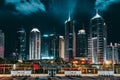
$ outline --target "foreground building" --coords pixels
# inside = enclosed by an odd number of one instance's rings
[[[30,33],[29,40],[29,60],[36,60],[40,59],[41,45],[41,37],[40,32],[37,28],[33,28]]]
[[[105,60],[106,62],[106,54],[107,40],[107,27],[105,23],[103,18],[97,13],[99,12],[96,12],[96,14],[90,21],[90,34],[88,40],[88,57],[91,63],[100,64],[102,64]]]

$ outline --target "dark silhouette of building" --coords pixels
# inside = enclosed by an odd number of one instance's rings
[[[25,60],[27,59],[26,50],[26,33],[24,29],[25,28],[19,28],[16,35],[17,39],[16,40],[16,52],[18,55],[18,59]]]
[[[66,61],[70,61],[70,60],[74,59],[74,58],[76,54],[75,49],[76,51],[75,47],[76,49],[76,44],[75,46],[76,40],[75,31],[74,22],[70,17],[70,15],[68,19],[65,23],[65,59]]]
[[[79,30],[79,31],[77,35],[77,36],[76,47],[77,45],[76,50],[76,57],[87,57],[87,44],[86,33],[84,29],[83,29]]]

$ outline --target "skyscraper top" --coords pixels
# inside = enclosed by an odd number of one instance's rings
[[[98,10],[96,8],[96,15],[91,19],[102,18],[98,13]]]
[[[69,21],[71,21],[71,14],[69,10],[68,18],[65,22],[65,23]]]
[[[33,32],[40,32],[37,28],[34,28],[30,31]]]

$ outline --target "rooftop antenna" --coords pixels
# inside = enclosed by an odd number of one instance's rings
[[[82,27],[82,29],[85,29],[84,24],[83,22]]]
[[[69,9],[69,12],[68,21],[72,20],[71,19],[71,13]]]
[[[96,14],[98,14],[98,9],[96,7]]]

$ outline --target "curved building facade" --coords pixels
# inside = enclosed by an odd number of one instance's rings
[[[36,60],[40,59],[41,45],[41,36],[40,32],[37,28],[33,28],[30,33],[29,41],[30,39],[29,44],[29,60]]]
[[[98,13],[97,11],[96,14],[90,21],[90,34],[88,40],[88,53],[89,57],[88,55],[90,61],[92,62],[90,63],[101,64],[106,60],[106,56],[107,42],[107,27],[105,23],[103,18],[98,14]]]

